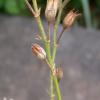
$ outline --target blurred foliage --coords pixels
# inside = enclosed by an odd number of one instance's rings
[[[9,14],[13,15],[17,15],[22,13],[21,12],[25,11],[25,7],[24,0],[0,0],[0,12]]]
[[[92,23],[92,26],[96,28],[100,28],[100,0],[76,0],[78,1],[74,0],[71,0],[64,10],[64,11],[63,15],[71,9],[75,8],[77,10],[80,12],[83,12],[81,13],[85,16],[83,16],[79,19],[79,23],[82,25],[91,26],[90,23]],[[3,13],[9,14],[12,15],[29,15],[29,13],[26,9],[24,0],[0,0],[0,12]],[[46,1],[47,0],[37,0],[39,4],[39,6],[41,6],[43,8],[42,11],[43,12],[42,15],[44,12]],[[29,0],[30,2],[31,4],[31,0]],[[88,7],[88,11],[87,9]],[[90,22],[91,21],[93,22]]]

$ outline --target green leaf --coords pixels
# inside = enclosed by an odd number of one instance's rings
[[[14,14],[18,14],[20,12],[20,8],[19,10],[17,3],[17,0],[6,0],[5,5],[5,10],[7,13]]]

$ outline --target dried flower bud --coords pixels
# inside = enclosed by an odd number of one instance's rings
[[[57,78],[59,82],[60,78],[61,80],[63,76],[63,71],[61,67],[58,67],[53,70],[53,76],[54,74]]]
[[[37,44],[32,44],[32,51],[34,55],[41,59],[45,59],[46,57],[46,53],[44,49]]]
[[[47,20],[49,23],[54,21],[55,18],[57,13],[59,2],[59,0],[48,0],[47,3],[46,9],[45,12],[45,16]]]
[[[71,10],[66,16],[63,21],[63,27],[66,28],[71,26],[75,20],[76,18],[77,17],[81,15],[79,12],[78,14],[76,10],[76,12],[73,10]]]

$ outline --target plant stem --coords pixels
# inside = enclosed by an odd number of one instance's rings
[[[63,8],[62,10],[62,0],[61,1],[60,5],[61,3],[59,11],[57,18],[57,19],[54,26],[54,30],[53,43],[53,49],[52,58],[54,62],[56,54],[57,47],[57,43],[56,45],[57,39],[57,32],[60,21]]]
[[[35,15],[35,13],[33,9],[27,0],[25,0],[25,2],[26,4],[33,16]]]
[[[54,85],[53,83],[53,79],[52,72],[50,72],[50,96],[51,94],[50,98],[51,96],[51,100],[54,100],[55,94],[54,93],[54,89],[53,85]]]
[[[48,39],[50,42],[50,23],[48,21]]]
[[[45,60],[49,67],[51,71],[50,72],[50,94],[51,96],[49,97],[52,97],[51,100],[54,99],[52,96],[55,96],[54,91],[53,93],[55,87],[56,90],[57,100],[62,100],[61,97],[60,89],[59,86],[58,81],[56,77],[56,76],[53,75],[53,70],[50,68],[52,67],[48,62],[46,59]],[[54,84],[55,86],[56,87],[53,86]]]
[[[58,45],[61,38],[65,30],[64,28],[63,28],[57,40],[57,45]]]
[[[60,6],[57,18],[54,28],[54,32],[53,41],[53,49],[52,58],[54,62],[55,59],[57,47],[57,43],[56,45],[57,41],[57,32],[60,21],[62,12],[63,9],[70,0],[64,0],[62,4],[62,0],[60,0]]]
[[[36,19],[37,23],[39,28],[40,34],[43,40],[46,40],[46,37],[44,29],[41,21],[40,17],[39,15]],[[38,12],[38,8],[36,0],[33,0],[33,5],[35,12]]]
[[[57,76],[53,76],[54,83],[56,91],[57,99],[58,100],[62,100],[61,96],[60,89],[57,78],[55,77]]]
[[[64,0],[62,6],[63,9],[70,0]]]
[[[44,41],[45,50],[47,55],[47,59],[49,63],[52,67],[53,68],[54,67],[54,63],[51,57],[50,47],[50,43],[46,40],[46,36],[45,33],[42,22],[41,21],[40,16],[39,15],[36,19],[36,20],[38,24],[39,29],[41,36]],[[52,75],[53,76],[51,76],[54,83],[55,91],[56,89],[57,100],[61,100],[61,95],[59,85],[56,77]],[[35,12],[38,12],[38,8],[36,0],[32,0],[33,4],[33,5]],[[52,73],[51,72],[51,74],[52,74]],[[53,91],[53,90],[52,89],[52,91]]]

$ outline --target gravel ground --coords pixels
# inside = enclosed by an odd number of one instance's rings
[[[49,71],[47,66],[42,62],[33,56],[31,50],[31,44],[36,41],[34,39],[34,34],[37,33],[37,27],[33,19],[19,17],[15,17],[0,15],[0,100],[6,100],[5,97],[8,100],[50,100],[49,97],[48,93],[49,87]],[[66,31],[60,43],[58,48],[57,55],[56,63],[58,66],[61,64],[63,68],[64,72],[64,78],[60,81],[60,85],[62,94],[62,100],[100,100],[100,31],[82,29],[82,28],[75,27],[71,29],[67,31]],[[61,30],[61,25],[59,28],[59,33]],[[45,22],[44,20],[45,28],[46,26]]]

